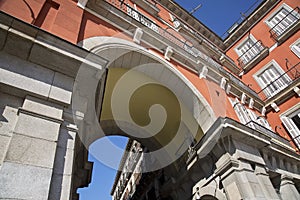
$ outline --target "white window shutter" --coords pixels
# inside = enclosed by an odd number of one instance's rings
[[[245,124],[249,122],[250,120],[251,122],[251,120],[247,111],[245,107],[241,104],[240,103],[236,103],[235,107],[234,105],[234,110],[235,110],[241,123]]]
[[[300,146],[300,142],[299,140],[300,136],[300,132],[298,128],[292,120],[292,119],[289,118],[285,116],[283,116],[282,115],[281,120],[283,123],[285,127],[290,134],[292,138],[298,146],[299,149]]]
[[[247,111],[252,121],[256,122],[257,118],[256,114],[251,110],[247,109]]]
[[[265,118],[261,117],[259,117],[259,119],[257,121],[258,123],[266,128],[268,128],[269,130],[273,130],[272,129],[269,123]]]

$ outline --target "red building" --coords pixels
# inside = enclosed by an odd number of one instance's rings
[[[110,135],[122,135],[130,138],[112,191],[113,199],[299,199],[300,177],[299,149],[300,145],[300,78],[300,35],[299,31],[300,21],[299,2],[295,0],[264,0],[242,21],[233,25],[224,39],[220,37],[174,2],[170,0],[72,0],[1,0],[0,5],[0,58],[1,62],[0,85],[0,138],[0,199],[78,199],[77,188],[87,186],[90,181],[92,165],[87,159],[89,145],[99,138]]]

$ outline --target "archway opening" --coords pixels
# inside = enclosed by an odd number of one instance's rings
[[[89,150],[88,161],[93,162],[93,166],[91,182],[88,187],[83,188],[79,188],[77,191],[81,200],[99,200],[101,196],[101,200],[111,200],[111,192],[114,182],[116,176],[117,170],[114,166],[118,166],[121,160],[123,153],[128,142],[129,138],[122,136],[108,136],[97,140],[90,145]],[[109,151],[112,145],[120,149],[120,152],[113,152]],[[104,163],[110,160],[110,163]]]
[[[79,76],[76,81],[76,87],[74,93],[76,95],[73,99],[74,110],[78,111],[75,119],[79,125],[79,135],[83,143],[87,148],[95,141],[100,138],[111,135],[121,135],[138,141],[150,151],[150,153],[145,152],[143,159],[150,163],[150,168],[142,168],[143,173],[156,171],[172,165],[166,172],[169,176],[178,172],[179,166],[177,161],[186,153],[191,146],[201,139],[204,133],[216,119],[210,106],[195,87],[173,66],[158,56],[127,41],[113,40],[103,44],[103,40],[96,38],[101,44],[91,48],[95,53],[107,59],[108,63],[105,69],[88,69],[84,67],[79,72]],[[153,163],[151,158],[154,158],[157,162]],[[95,82],[100,83],[95,87]],[[97,44],[95,41],[90,44]]]

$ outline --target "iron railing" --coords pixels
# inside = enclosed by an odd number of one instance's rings
[[[272,38],[274,38],[277,42],[279,39],[279,37],[283,35],[289,29],[300,20],[300,11],[299,7],[297,7],[291,11],[284,17],[272,27],[273,28],[269,31],[270,33]]]
[[[264,101],[272,97],[277,94],[281,91],[287,87],[291,84],[299,80],[300,76],[300,62],[299,62],[283,74],[278,77],[278,78],[271,82],[265,87],[260,91],[259,90],[258,94],[263,101],[264,99]]]
[[[159,26],[150,19],[138,11],[133,8],[127,3],[123,0],[103,0],[105,1],[116,8],[120,10],[124,13],[129,16],[143,25],[147,27],[161,36],[187,53],[191,55],[196,58],[200,58],[205,61],[212,65],[213,67],[218,68],[222,67],[221,65],[195,47],[193,45],[190,41],[184,39],[180,39],[182,38],[180,34],[175,35],[174,32],[171,32],[172,29],[165,28],[165,29]]]
[[[265,48],[265,47],[260,40],[256,42],[251,46],[251,47],[238,58],[238,62],[240,67],[244,68],[248,63],[257,58],[257,57]]]

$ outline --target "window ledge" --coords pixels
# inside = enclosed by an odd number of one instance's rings
[[[255,56],[252,60],[242,67],[244,71],[244,73],[246,73],[256,66],[259,62],[267,56],[269,55],[269,48],[267,47],[265,47],[260,53]]]
[[[241,70],[229,57],[225,56],[221,56],[219,60],[220,60],[220,63],[232,72],[237,75],[241,72]]]
[[[275,95],[267,99],[266,102],[265,107],[267,107],[267,112],[270,112],[272,109],[270,105],[275,101],[278,106],[280,105],[288,99],[297,94],[294,92],[294,88],[300,84],[300,79],[298,79],[292,83],[282,90]]]

